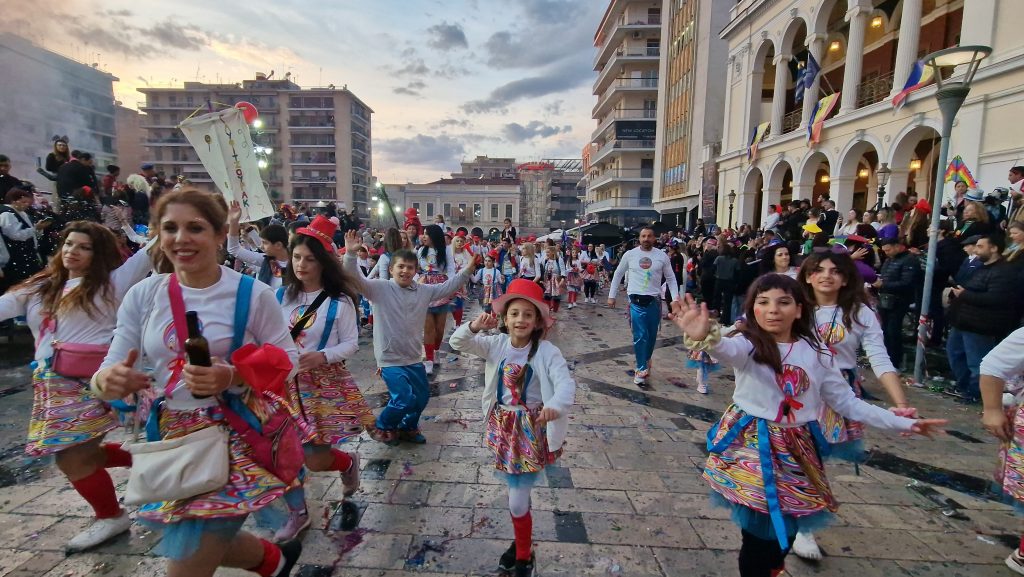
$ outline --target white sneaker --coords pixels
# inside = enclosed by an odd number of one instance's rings
[[[91,525],[71,539],[64,548],[67,553],[83,551],[97,546],[129,530],[132,522],[127,512],[123,511],[120,517],[95,520]]]
[[[798,557],[809,560],[817,561],[822,559],[822,554],[812,533],[800,531],[797,534],[793,544],[792,550]]]
[[[636,385],[646,385],[646,380],[649,375],[649,370],[642,371],[636,370],[634,376],[633,383]]]
[[[426,373],[428,375],[432,374],[434,365],[435,364],[431,361],[424,361],[423,365]]]
[[[1006,558],[1005,563],[1007,567],[1016,573],[1024,575],[1024,557],[1022,557],[1018,550],[1015,550]]]
[[[699,383],[697,387],[697,392],[703,394],[708,394],[709,390],[707,384],[705,383]]]

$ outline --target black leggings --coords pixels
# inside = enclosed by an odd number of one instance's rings
[[[584,290],[585,298],[595,298],[598,286],[597,281],[591,280],[585,280],[584,283]]]
[[[779,574],[784,566],[784,561],[788,551],[783,552],[776,539],[767,540],[761,539],[743,529],[742,534],[742,544],[739,554],[739,571],[741,577],[773,577]]]

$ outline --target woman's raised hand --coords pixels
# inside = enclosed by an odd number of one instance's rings
[[[706,338],[711,329],[709,312],[706,303],[697,305],[690,294],[685,294],[683,298],[679,298],[671,304],[672,313],[670,319],[692,340],[699,341]]]

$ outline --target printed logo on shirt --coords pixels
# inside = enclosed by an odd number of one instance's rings
[[[290,315],[289,320],[289,326],[294,326],[306,312],[307,305],[302,305],[295,308]],[[304,330],[296,337],[295,342],[296,346],[300,349],[304,347],[304,340],[307,332]],[[317,318],[318,312],[314,311],[311,317],[306,321],[305,325],[307,328],[313,326]]]
[[[651,258],[647,257],[641,257],[639,261],[639,265],[641,269],[648,270],[653,266],[653,262]]]
[[[788,396],[798,397],[807,391],[810,387],[810,383],[808,375],[801,367],[793,365],[785,364],[783,367],[783,372],[776,377],[778,385],[784,394]]]
[[[171,352],[178,352],[178,339],[173,320],[165,327],[163,334],[163,342]],[[199,328],[201,334],[203,330],[203,324],[200,318],[199,323]]]
[[[820,337],[826,345],[836,344],[842,342],[845,338],[845,328],[842,324],[829,322],[818,325],[817,330]]]

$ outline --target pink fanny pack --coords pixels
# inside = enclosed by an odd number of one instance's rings
[[[83,379],[91,378],[99,369],[109,349],[109,345],[103,345],[72,343],[53,341],[52,345],[54,353],[52,363],[52,370],[59,375],[70,378]]]

